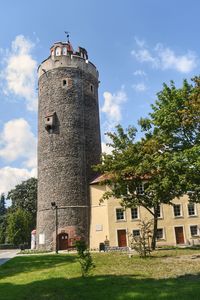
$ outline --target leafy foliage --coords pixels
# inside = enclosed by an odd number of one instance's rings
[[[164,83],[163,90],[158,94],[158,98],[152,108],[153,111],[148,118],[139,120],[141,125],[146,134],[146,140],[154,140],[159,146],[163,157],[169,156],[172,162],[167,165],[172,169],[172,173],[179,183],[179,187],[183,194],[188,192],[191,201],[200,202],[200,77],[194,77],[192,80],[193,84],[189,84],[187,80],[184,80],[182,88],[176,88],[172,81],[169,87]]]
[[[76,248],[78,253],[79,261],[81,268],[82,277],[87,277],[89,274],[92,268],[96,267],[95,266],[92,259],[91,255],[84,240],[80,240],[76,242]]]
[[[7,209],[6,211],[5,200],[5,195],[3,194],[1,194],[0,199],[0,244],[1,244],[5,243],[6,237],[6,224],[7,226],[6,217],[6,213]]]
[[[29,243],[30,239],[31,230],[32,222],[32,217],[30,213],[20,208],[16,209],[18,210],[9,213],[8,215],[7,222],[8,222],[7,227],[7,238],[9,242],[15,245],[23,244],[25,243]]]
[[[36,221],[37,201],[37,179],[35,178],[31,178],[25,181],[24,181],[9,192],[7,198],[12,200],[12,205],[11,207],[12,211],[16,211],[19,208],[27,212],[31,215],[32,225],[32,229],[34,229],[36,225]]]
[[[171,153],[165,152],[167,153],[160,152],[160,146],[156,139],[143,139],[140,141],[134,141],[134,137],[136,130],[130,127],[125,132],[119,124],[115,133],[108,134],[112,141],[113,151],[111,155],[103,154],[102,163],[96,167],[97,170],[106,175],[106,180],[103,181],[110,186],[111,190],[103,195],[103,199],[107,199],[111,196],[121,199],[122,206],[127,207],[131,207],[142,206],[150,212],[154,219],[154,226],[152,242],[152,248],[155,249],[157,226],[157,218],[160,204],[165,203],[170,204],[174,197],[182,195],[182,191],[179,187],[179,181],[175,169],[173,172],[173,166]],[[139,188],[143,186],[143,190]]]
[[[142,220],[139,225],[140,230],[140,234],[139,236],[135,236],[131,235],[130,237],[131,241],[130,246],[131,244],[131,248],[138,252],[140,256],[144,258],[150,255],[151,251],[150,243],[152,236],[153,231],[152,224],[153,226],[152,221],[148,221]]]
[[[135,127],[130,127],[125,131],[119,124],[116,128],[116,132],[107,134],[111,140],[110,146],[113,148],[111,155],[103,154],[101,164],[97,165],[95,169],[105,175],[103,183],[109,185],[111,190],[105,193],[102,200],[107,199],[111,196],[121,199],[122,206],[128,207],[143,206],[151,213],[154,219],[154,225],[152,243],[152,247],[154,250],[156,242],[157,220],[160,203],[170,204],[173,199],[187,193],[192,201],[200,201],[200,90],[200,76],[193,79],[194,85],[190,84],[185,80],[181,88],[177,89],[172,81],[170,86],[164,84],[162,91],[157,94],[157,99],[148,118],[142,119],[138,122],[146,135],[139,141],[135,141],[136,131]],[[143,192],[138,188],[144,184]]]
[[[5,195],[2,193],[0,197],[0,216],[1,216],[5,215],[6,211],[5,201],[6,199],[5,200]]]
[[[4,220],[4,227],[0,227],[0,236],[1,234],[1,229],[5,237],[3,242],[7,241],[16,245],[27,243],[31,243],[30,242],[31,231],[35,228],[36,224],[36,214],[37,192],[37,179],[31,178],[23,182],[15,187],[15,188],[8,192],[8,199],[12,200],[12,205],[7,209],[7,213]]]

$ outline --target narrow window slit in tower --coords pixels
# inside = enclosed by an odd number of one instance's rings
[[[66,86],[67,84],[67,82],[64,78],[63,82],[63,86]]]

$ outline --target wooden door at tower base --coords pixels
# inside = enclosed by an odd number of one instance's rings
[[[126,247],[127,245],[126,232],[127,231],[123,229],[121,230],[117,230],[118,244],[119,247]]]
[[[176,240],[176,244],[184,244],[184,240],[183,227],[175,227],[175,232]]]
[[[59,245],[59,250],[64,250],[68,249],[68,234],[66,233],[61,233],[58,235]]]

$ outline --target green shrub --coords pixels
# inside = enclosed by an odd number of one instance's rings
[[[79,240],[81,241],[77,241],[76,244],[75,244],[79,259],[79,261],[81,268],[82,277],[87,277],[89,274],[92,268],[96,267],[95,266],[92,259],[91,255],[84,240]]]

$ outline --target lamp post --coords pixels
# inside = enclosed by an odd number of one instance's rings
[[[55,225],[56,237],[55,242],[56,240],[56,254],[58,254],[58,205],[57,207],[56,202],[51,202],[51,206],[54,211],[55,209]]]

